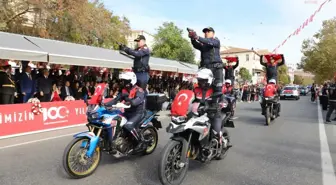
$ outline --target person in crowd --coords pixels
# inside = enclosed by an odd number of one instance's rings
[[[79,100],[82,99],[82,87],[81,87],[79,82],[77,80],[76,83],[75,81],[72,89],[71,89],[73,93],[73,98],[74,96],[75,100]]]
[[[62,100],[66,100],[64,99],[69,96],[74,96],[74,94],[71,87],[70,86],[70,81],[67,80],[65,83],[65,84],[61,89],[61,96]]]
[[[36,94],[36,82],[33,78],[31,72],[31,68],[32,67],[28,66],[24,69],[25,72],[21,74],[19,82],[20,82],[21,93],[23,96],[23,103],[25,103]]]
[[[310,90],[311,94],[311,99],[314,103],[315,100],[316,94],[316,87],[315,83],[313,83]]]
[[[132,106],[129,108],[125,109],[124,115],[127,119],[128,122],[126,123],[124,127],[131,133],[138,142],[136,148],[135,146],[135,151],[142,150],[144,145],[143,144],[144,139],[141,133],[139,131],[138,133],[139,124],[142,118],[145,111],[145,94],[144,90],[140,87],[136,85],[137,77],[136,79],[136,74],[133,72],[123,72],[122,74],[121,72],[119,79],[122,80],[123,88],[121,94],[116,98],[107,103],[106,102],[106,106],[111,106],[121,101],[125,101],[125,104]]]
[[[329,88],[327,83],[324,83],[324,84],[321,90],[321,94],[320,99],[322,107],[323,110],[327,110],[328,106],[328,88]]]
[[[139,35],[134,41],[137,42],[137,49],[133,49],[129,48],[124,45],[120,45],[120,50],[121,50],[132,56],[134,56],[133,69],[133,70],[137,77],[137,85],[141,87],[144,91],[147,87],[147,86],[149,79],[149,74],[150,68],[149,63],[150,55],[150,51],[147,45],[146,44],[146,39],[143,35]]]
[[[256,88],[253,86],[251,86],[251,96],[250,101],[254,102],[256,98]]]
[[[90,82],[89,92],[91,95],[92,96],[93,95],[95,91],[95,87],[96,83],[93,81]]]
[[[15,83],[11,78],[11,65],[6,61],[0,60],[0,104],[14,104],[14,99],[16,95]]]
[[[336,75],[334,78],[334,83],[329,86],[328,92],[329,106],[328,111],[326,115],[326,123],[330,123],[331,122],[330,118],[332,113],[333,113],[334,110],[336,110]],[[336,117],[332,120],[336,121]]]
[[[116,83],[114,83],[110,92],[110,97],[112,98],[116,98],[118,95],[120,91],[120,88],[118,84]]]
[[[63,101],[62,100],[60,96],[60,91],[55,82],[52,87],[51,100],[51,102],[59,101]]]
[[[44,69],[43,71],[43,75],[38,78],[37,81],[37,91],[39,94],[39,98],[41,102],[49,102],[51,100],[52,84],[52,79],[49,78],[49,73],[48,69]]]
[[[83,87],[82,88],[82,97],[85,102],[87,102],[87,101],[91,96],[91,94],[89,90],[90,84],[89,82],[85,82],[85,86]]]

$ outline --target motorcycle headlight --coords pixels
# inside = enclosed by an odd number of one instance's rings
[[[177,123],[182,123],[186,122],[187,118],[186,120],[186,117],[182,116],[172,116],[171,118],[172,122]]]
[[[97,112],[93,112],[95,113],[89,113],[88,115],[89,119],[98,119],[99,115],[99,113]]]

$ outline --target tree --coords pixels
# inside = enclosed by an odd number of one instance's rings
[[[286,65],[281,65],[283,66],[278,67],[278,79],[277,79],[279,84],[285,85],[290,83],[290,78],[288,74],[288,69]]]
[[[310,72],[315,75],[315,80],[317,83],[321,83],[326,80],[328,80],[332,78],[336,70],[336,28],[335,30],[336,24],[336,18],[334,18],[329,20],[323,21],[322,28],[315,34],[314,34],[312,38],[304,40],[302,44],[302,50],[303,56],[300,64],[299,62],[298,68],[302,69],[305,71]]]
[[[251,81],[252,77],[252,76],[248,70],[246,68],[242,67],[241,67],[239,71],[239,74],[242,80],[243,79],[245,81]]]
[[[178,28],[173,22],[164,22],[163,25],[158,28],[158,32],[157,33],[154,37],[154,44],[152,49],[153,55],[153,56],[163,58],[180,61],[183,62],[191,63],[195,63],[194,58],[195,60],[195,54],[193,49],[190,43],[187,39],[183,38],[183,30]]]
[[[56,1],[44,0],[23,0],[19,1],[15,0],[9,0],[5,1],[1,1],[0,16],[0,29],[9,32],[37,36],[82,44],[104,47],[109,48],[117,46],[117,42],[126,44],[126,37],[130,32],[129,20],[127,18],[116,16],[111,12],[105,8],[103,3],[98,0],[87,1],[87,0]],[[34,17],[28,20],[25,15],[29,15],[28,14]]]
[[[303,77],[298,75],[294,75],[294,82],[292,83],[299,85],[303,85],[304,81]]]

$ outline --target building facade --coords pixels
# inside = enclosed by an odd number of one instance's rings
[[[221,54],[223,61],[225,61],[224,57],[230,56],[233,57],[238,57],[239,59],[239,66],[236,68],[235,73],[236,79],[240,82],[242,81],[239,76],[239,72],[240,68],[244,67],[245,68],[249,71],[252,76],[252,84],[262,83],[264,79],[265,73],[262,65],[260,65],[260,55],[268,53],[271,53],[266,50],[261,50],[257,51],[252,48],[253,49],[248,49],[232,47],[225,47],[229,49],[227,49],[222,51]]]
[[[133,41],[139,36],[137,35],[141,35],[145,36],[146,40],[146,44],[151,50],[154,43],[154,35],[151,34],[143,30],[132,30],[130,36],[129,34],[126,38],[127,42],[127,46],[131,48],[135,48],[136,47],[136,43]]]

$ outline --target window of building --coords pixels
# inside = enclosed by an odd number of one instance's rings
[[[246,61],[249,61],[249,54],[246,54]]]

